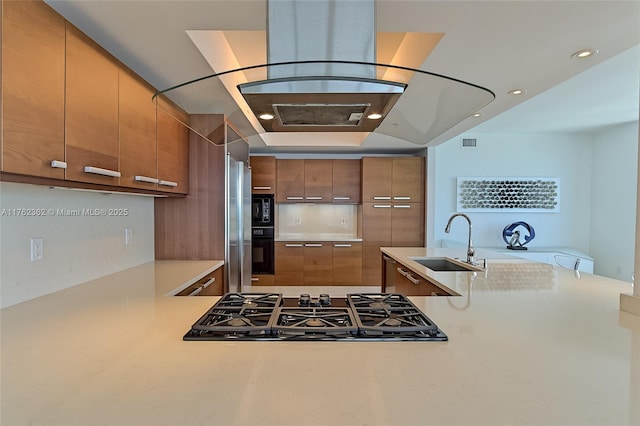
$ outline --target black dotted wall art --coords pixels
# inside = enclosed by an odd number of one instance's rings
[[[559,212],[559,198],[560,180],[556,178],[489,177],[458,177],[457,182],[457,210],[461,212],[489,212],[493,211],[526,212]]]

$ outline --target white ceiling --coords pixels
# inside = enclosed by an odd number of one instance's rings
[[[640,64],[640,1],[466,1],[376,0],[376,24],[378,32],[444,33],[443,37],[419,68],[463,80],[492,90],[496,95],[495,101],[483,108],[481,117],[467,119],[428,143],[435,146],[464,132],[540,131],[583,132],[638,119]],[[50,5],[159,90],[212,73],[212,69],[186,33],[190,30],[266,31],[266,0],[159,1],[47,0]],[[361,150],[415,150],[421,146],[396,140],[391,149],[389,140],[372,135],[363,142]],[[571,59],[571,53],[584,48],[598,48],[598,55],[585,60]],[[506,95],[513,88],[526,88],[526,94],[518,97]],[[182,106],[190,113],[188,99]],[[288,151],[303,150],[291,146]],[[340,151],[335,147],[327,147],[332,151]]]

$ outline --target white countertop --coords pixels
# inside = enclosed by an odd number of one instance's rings
[[[290,242],[361,242],[363,238],[359,238],[355,236],[351,236],[343,234],[279,234],[275,236],[275,241]]]
[[[453,273],[449,282],[462,297],[411,297],[414,302],[449,336],[449,342],[183,342],[182,335],[216,301],[215,297],[164,297],[172,288],[216,268],[214,262],[158,262],[147,264],[72,288],[0,310],[1,328],[1,425],[6,426],[31,424],[72,425],[437,425],[634,425],[640,424],[640,317],[618,310],[619,293],[631,293],[630,284],[585,274],[577,278],[572,271],[516,260],[491,260],[486,278],[483,273]],[[441,255],[453,253],[408,249],[397,256]]]

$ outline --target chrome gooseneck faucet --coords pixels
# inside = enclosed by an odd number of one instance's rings
[[[455,213],[450,217],[448,221],[445,230],[445,234],[450,232],[452,222],[455,217],[460,216],[466,219],[468,223],[469,231],[468,237],[467,258],[466,262],[472,265],[475,265],[476,252],[473,248],[471,235],[472,231],[472,224],[470,218],[466,214],[462,213]]]

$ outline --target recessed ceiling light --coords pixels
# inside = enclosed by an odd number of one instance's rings
[[[524,89],[515,89],[508,92],[509,95],[520,95],[526,93],[526,90]]]
[[[260,114],[259,118],[265,120],[270,120],[274,118],[274,115],[269,113],[262,113],[264,114]]]
[[[382,118],[382,115],[378,113],[372,113],[367,116],[368,119],[378,119]]]
[[[483,114],[480,113],[476,113],[471,116],[475,117],[479,117]]]
[[[598,53],[598,51],[594,49],[584,49],[576,52],[571,55],[572,58],[580,58],[578,59],[586,58],[590,57]]]

